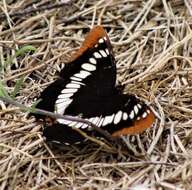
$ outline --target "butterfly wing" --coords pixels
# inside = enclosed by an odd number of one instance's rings
[[[114,136],[140,133],[145,129],[151,126],[154,120],[154,116],[150,109],[141,101],[134,96],[128,95],[124,95],[116,89],[115,85],[116,79],[116,68],[111,46],[107,35],[101,25],[93,28],[86,38],[82,46],[74,56],[71,62],[64,67],[60,74],[60,78],[46,89],[41,95],[42,101],[36,106],[39,108],[54,112],[61,114],[66,114],[81,117],[106,130]],[[63,119],[57,119],[58,125],[54,125],[50,130],[50,127],[45,128],[44,134],[49,140],[60,141],[65,141],[68,143],[74,142],[74,137],[75,133],[71,126],[87,131],[91,131],[90,127],[86,124],[68,121]],[[62,125],[66,130],[62,129]],[[64,138],[67,134],[68,138]]]
[[[113,56],[112,49],[109,39],[104,29],[100,26],[95,26],[87,36],[81,48],[76,52],[71,61],[71,62],[65,65],[64,69],[61,70],[59,78],[45,89],[41,94],[40,99],[41,101],[35,107],[41,109],[48,111],[64,114],[66,108],[72,103],[74,99],[78,99],[79,95],[85,99],[91,96],[107,97],[115,90],[116,74],[116,67]],[[67,126],[70,122],[71,126],[75,122],[64,121],[60,119],[58,125],[54,124],[50,127],[45,127],[44,131],[44,135],[48,140],[64,142],[71,144],[82,140],[82,136],[80,135],[70,127]],[[33,114],[37,119],[41,119],[45,120],[45,116]],[[104,86],[104,89],[99,87]],[[70,114],[74,115],[75,113]],[[83,107],[82,105],[79,107]]]
[[[67,145],[72,144],[78,144],[80,142],[84,142],[86,139],[78,132],[72,129],[72,128],[62,124],[58,123],[57,123],[45,128],[43,132],[43,136],[45,136],[47,141],[50,141],[59,144],[63,144]]]
[[[60,74],[61,78],[69,78],[71,83],[75,83],[82,82],[82,87],[86,86],[85,93],[89,90],[90,95],[97,96],[108,96],[113,91],[115,87],[116,77],[116,67],[111,45],[108,36],[104,30],[101,26],[97,26],[91,30],[91,31],[87,36],[81,48],[75,54],[72,61],[64,67]],[[69,88],[72,88],[69,83]],[[84,93],[82,89],[81,94]]]
[[[64,114],[65,110],[73,100],[73,99],[77,97],[76,95],[79,90],[81,91],[81,96],[85,96],[89,93],[89,96],[108,96],[115,90],[116,74],[116,67],[113,56],[112,49],[109,39],[104,29],[100,26],[95,26],[87,36],[81,48],[76,52],[71,61],[71,62],[65,65],[64,69],[61,70],[59,79],[54,82],[49,86],[42,92],[40,97],[41,101],[36,105],[36,108],[59,113]],[[43,116],[35,116],[39,118],[43,118]]]
[[[154,121],[154,115],[150,108],[143,102],[133,95],[127,95],[115,93],[107,97],[101,97],[103,98],[98,97],[78,96],[68,107],[65,112],[68,115],[72,115],[76,116],[78,115],[87,120],[91,122],[97,126],[102,128],[104,130],[108,131],[111,135],[116,136],[131,134],[138,134],[142,132],[147,128],[151,126]],[[76,122],[70,122],[63,120],[61,120],[58,122],[82,129],[90,129],[87,124],[83,124]]]

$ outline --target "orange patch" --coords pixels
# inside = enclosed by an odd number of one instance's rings
[[[96,26],[89,32],[84,41],[80,49],[73,55],[72,60],[73,61],[80,56],[88,49],[93,47],[97,44],[99,39],[105,36],[105,37],[109,40],[107,35],[103,27],[98,25],[99,26]]]
[[[126,127],[117,131],[112,134],[112,136],[117,137],[123,135],[133,135],[142,133],[145,129],[150,128],[153,123],[155,119],[155,117],[152,111],[151,110],[149,114],[148,114],[146,118],[138,120],[136,120],[132,126],[128,127]]]
[[[52,126],[55,122],[56,124],[56,120],[47,116],[46,115],[45,120],[47,126]]]

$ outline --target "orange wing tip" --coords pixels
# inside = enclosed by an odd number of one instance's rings
[[[150,127],[151,127],[155,120],[155,118],[154,114],[150,109],[150,113],[147,116],[147,117],[135,121],[132,126],[128,127],[126,127],[113,133],[112,136],[117,137],[123,135],[133,135],[142,133],[143,131]]]
[[[89,32],[85,38],[85,39],[80,49],[73,55],[72,60],[73,61],[77,58],[81,56],[86,50],[93,47],[97,44],[99,39],[105,37],[109,40],[107,34],[102,26],[98,25],[96,26]]]

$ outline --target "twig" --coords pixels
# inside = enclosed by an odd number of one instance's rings
[[[71,116],[67,115],[63,115],[47,111],[40,109],[28,107],[13,100],[12,99],[0,96],[0,100],[1,100],[8,103],[16,106],[20,108],[21,110],[26,111],[37,114],[48,116],[52,118],[59,119],[64,119],[66,120],[78,122],[86,124],[90,126],[96,131],[102,135],[108,140],[110,141],[114,141],[114,138],[106,131],[105,131],[92,123],[91,122],[84,119]]]
[[[186,6],[191,16],[192,16],[192,4],[191,0],[184,0]]]
[[[68,2],[64,2],[53,4],[45,5],[37,7],[31,7],[21,11],[12,13],[9,14],[10,17],[14,17],[27,15],[38,11],[50,10],[53,9],[60,8],[65,5],[65,6],[70,5],[71,5],[71,2],[67,1]],[[2,14],[0,16],[0,20],[2,20],[6,18],[6,15]]]

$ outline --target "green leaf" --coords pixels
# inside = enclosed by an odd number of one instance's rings
[[[6,68],[6,66],[12,64],[14,59],[20,56],[22,56],[26,54],[27,52],[31,52],[32,50],[32,52],[36,51],[36,48],[34,46],[30,45],[26,45],[17,50],[14,56],[8,58],[5,63],[4,68]]]
[[[21,78],[17,80],[13,91],[11,94],[12,99],[13,98],[18,94],[21,87],[24,81],[24,77],[21,77]]]
[[[41,101],[43,100],[41,99],[39,99],[33,103],[29,111],[32,113],[36,113],[35,109],[37,104]]]
[[[5,97],[10,98],[10,97],[2,82],[0,80],[0,97]]]
[[[34,46],[30,45],[27,45],[20,48],[20,49],[16,51],[16,53],[14,57],[22,56],[26,53],[32,51],[36,51],[36,48]]]

